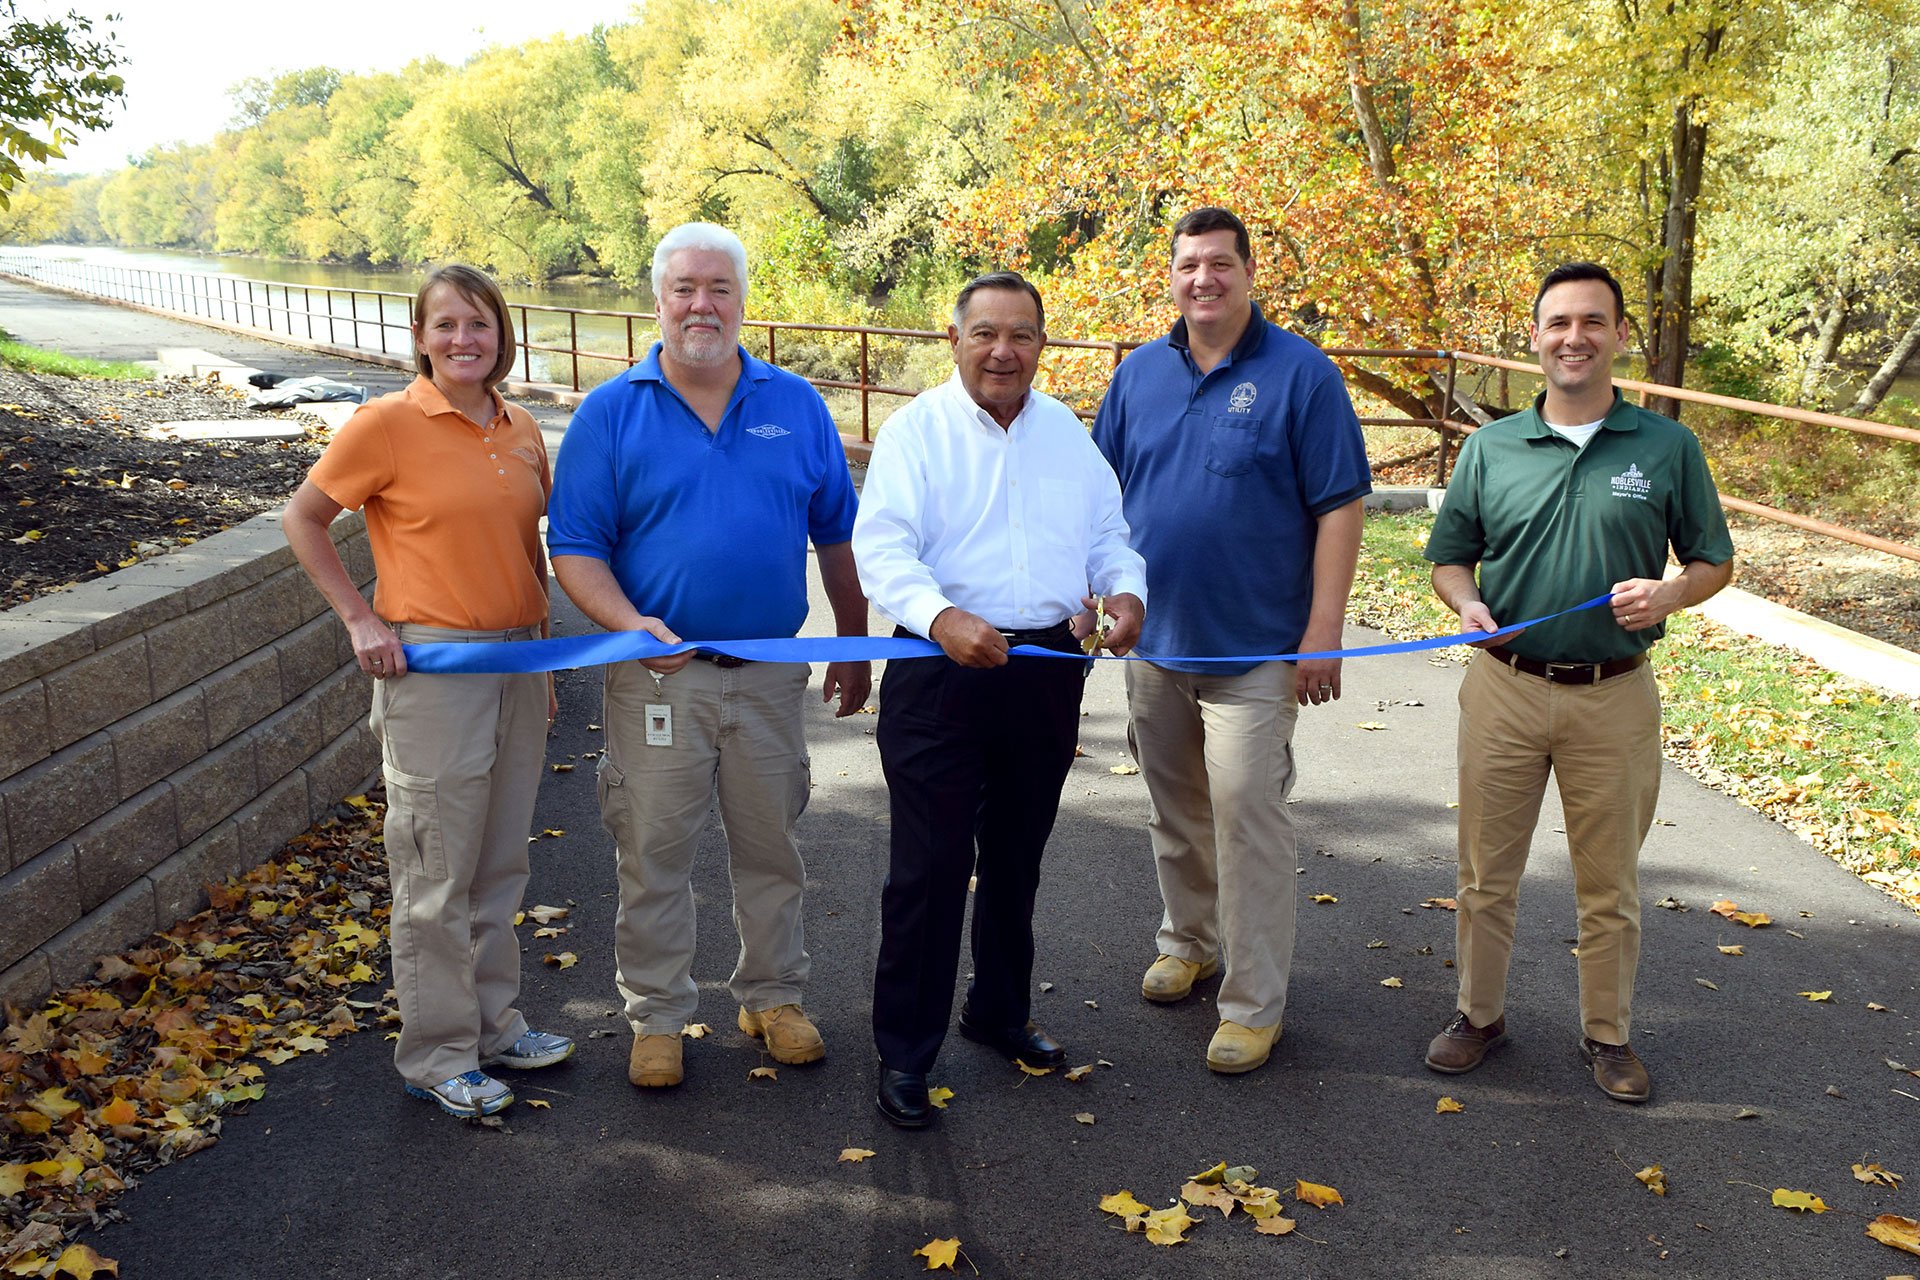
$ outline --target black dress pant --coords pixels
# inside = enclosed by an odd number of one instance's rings
[[[891,802],[890,864],[882,901],[882,933],[873,1000],[875,1043],[884,1065],[922,1074],[931,1068],[948,1028],[958,966],[958,950],[970,876],[975,878],[971,939],[974,975],[966,997],[971,1019],[989,1027],[1022,1027],[1029,1019],[1033,954],[1032,915],[1042,857],[1076,747],[1087,663],[1061,659],[1013,656],[1004,667],[973,670],[940,656],[889,661],[882,683],[877,739]],[[1065,636],[1037,643],[1075,653],[1076,642]]]

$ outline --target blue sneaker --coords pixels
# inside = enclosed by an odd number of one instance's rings
[[[481,1067],[501,1067],[520,1070],[539,1068],[556,1064],[566,1059],[574,1052],[576,1042],[562,1035],[529,1029],[504,1050],[480,1059]]]
[[[503,1110],[514,1101],[514,1094],[507,1086],[476,1070],[449,1079],[431,1088],[423,1088],[410,1084],[405,1086],[406,1093],[413,1097],[436,1102],[448,1114],[463,1118],[475,1118],[494,1114]]]

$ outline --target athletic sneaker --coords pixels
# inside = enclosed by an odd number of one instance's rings
[[[494,1114],[503,1110],[515,1100],[509,1087],[476,1070],[449,1079],[428,1089],[409,1084],[404,1087],[409,1096],[436,1102],[446,1113],[463,1118],[473,1118]]]
[[[556,1064],[566,1059],[574,1052],[575,1044],[571,1039],[559,1034],[528,1030],[507,1048],[480,1060],[480,1067],[501,1067],[520,1070],[540,1068]]]

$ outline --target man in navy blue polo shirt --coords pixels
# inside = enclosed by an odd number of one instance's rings
[[[1202,207],[1177,222],[1171,241],[1171,289],[1180,317],[1168,335],[1131,353],[1118,369],[1094,425],[1094,440],[1118,474],[1133,545],[1144,557],[1154,602],[1137,645],[1141,655],[1225,656],[1338,650],[1360,540],[1363,497],[1371,488],[1364,442],[1340,372],[1314,345],[1267,322],[1250,295],[1255,268],[1245,224],[1228,210]],[[1173,660],[1129,664],[1130,740],[1151,797],[1149,828],[1165,912],[1141,991],[1152,1002],[1175,1003],[1226,964],[1217,1000],[1220,1022],[1206,1053],[1210,1069],[1232,1075],[1262,1066],[1280,1034],[1293,945],[1297,845],[1286,805],[1294,777],[1291,739],[1299,703],[1321,704],[1340,697],[1340,660],[1331,656],[1292,663],[1199,664]]]
[[[666,641],[789,637],[807,613],[806,546],[812,539],[839,635],[865,635],[867,612],[850,547],[856,500],[840,438],[824,402],[806,381],[748,355],[737,343],[747,280],[745,249],[731,231],[694,222],[669,231],[654,252],[653,277],[662,337],[642,363],[589,393],[571,420],[556,466],[547,537],[556,577],[580,610],[607,630],[644,630]],[[620,900],[615,929],[617,981],[634,1034],[628,1077],[639,1088],[678,1085],[683,1076],[681,1031],[697,1012],[691,863],[715,793],[728,842],[740,952],[730,983],[740,1026],[782,1064],[823,1058],[824,1041],[801,1008],[809,966],[800,923],[804,870],[792,830],[807,801],[811,777],[801,721],[806,664],[756,663],[702,652],[605,668],[605,747],[597,777],[603,820],[616,842]],[[869,663],[829,664],[822,694],[846,716],[863,708],[872,683]]]

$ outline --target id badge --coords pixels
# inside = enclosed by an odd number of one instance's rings
[[[672,747],[672,707],[668,704],[646,704],[645,709],[646,724],[645,731],[645,742],[648,747]]]

